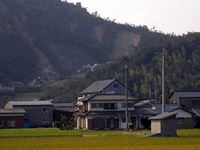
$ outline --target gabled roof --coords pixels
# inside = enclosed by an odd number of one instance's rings
[[[176,104],[165,104],[165,112],[171,112],[179,108],[180,107]],[[162,111],[162,105],[160,104],[154,104],[153,103],[152,108],[157,114],[160,114]]]
[[[145,115],[149,116],[147,115],[151,116],[154,115],[152,116],[157,115],[156,111],[153,110],[153,109],[146,107],[135,107],[135,112],[136,116],[147,116]]]
[[[178,97],[188,97],[186,98],[191,97],[200,97],[200,91],[188,91],[178,90],[176,91],[175,91],[171,94],[169,98],[173,95],[176,95]]]
[[[117,80],[115,79],[109,79],[111,80],[107,80],[97,81],[93,82],[93,83],[81,92],[81,94],[97,93],[99,93],[100,92],[108,86],[115,81]]]
[[[177,113],[172,112],[170,113],[166,112],[164,113],[163,113],[159,115],[149,118],[151,120],[161,120],[169,118],[176,115]]]
[[[156,101],[154,100],[143,100],[145,101],[141,101],[135,104],[135,107],[140,107],[150,105],[152,105],[152,102]]]
[[[200,108],[193,108],[191,109],[192,113],[193,113],[199,117],[200,117]]]

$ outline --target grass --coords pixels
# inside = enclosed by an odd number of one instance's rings
[[[178,137],[172,138],[160,138],[156,137],[148,138],[140,137],[145,133],[150,131],[133,131],[129,132],[117,131],[85,131],[77,130],[63,131],[56,129],[30,129],[26,130],[0,130],[0,136],[28,136],[32,135],[37,136],[46,135],[44,136],[51,135],[49,136],[56,135],[63,135],[59,137],[52,137],[46,138],[48,137],[20,138],[0,138],[0,148],[4,150],[13,150],[11,149],[20,150],[78,150],[192,150],[190,149],[196,150],[200,150],[200,130],[178,130]],[[67,136],[69,135],[83,135],[81,136]]]
[[[42,137],[63,136],[101,136],[118,135],[125,135],[140,136],[145,135],[143,134],[150,132],[146,130],[142,131],[133,132],[117,131],[100,131],[78,130],[62,130],[55,128],[37,128],[35,129],[4,129],[0,130],[0,138],[5,137]]]
[[[67,136],[71,135],[75,136],[76,135],[81,135],[81,131],[77,130],[72,130],[66,131],[68,130],[62,130],[55,128],[38,128],[34,129],[6,129],[0,130],[0,137],[31,137],[29,136],[33,137],[48,136]]]

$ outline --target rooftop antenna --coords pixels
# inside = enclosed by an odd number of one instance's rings
[[[125,111],[126,117],[126,131],[130,130],[129,129],[129,125],[128,112],[128,95],[127,82],[127,73],[128,67],[125,63],[125,95],[126,109],[126,113]]]
[[[162,55],[162,113],[166,112],[165,111],[165,51],[163,48]]]

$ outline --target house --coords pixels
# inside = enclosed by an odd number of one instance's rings
[[[40,101],[34,100],[36,101],[10,101],[5,105],[5,109],[20,109],[20,108],[25,110],[26,112],[24,116],[24,127],[42,127],[51,126],[51,125],[53,121],[53,104],[49,101]]]
[[[94,94],[78,100],[77,104],[78,106],[78,112],[76,113],[77,127],[79,129],[124,129],[126,128],[125,109],[126,104],[125,103],[125,96],[123,95],[107,94],[103,94],[99,93],[101,94]],[[133,126],[135,124],[134,111],[134,103],[135,99],[130,97],[128,97],[128,101],[129,101],[128,105],[129,109],[129,113],[130,123],[131,121]]]
[[[180,107],[176,104],[165,104],[165,111],[171,113],[176,113],[176,123],[177,129],[189,129],[193,128],[193,123],[192,112],[191,112],[184,108]],[[162,108],[161,104],[153,104],[152,107],[157,114],[161,114],[162,110]]]
[[[135,107],[134,116],[135,114],[136,122],[136,129],[149,129],[151,125],[151,120],[150,122],[149,118],[154,116],[157,115],[157,112],[152,109],[152,101],[150,100],[147,100],[139,102],[134,105]]]
[[[169,102],[171,103],[175,103],[179,106],[187,108],[194,108],[199,107],[200,109],[200,91],[186,91],[180,90],[178,91],[174,91],[169,97]]]
[[[96,81],[89,86],[80,93],[83,97],[86,96],[88,96],[92,94],[98,94],[96,93],[101,94],[99,93],[104,94],[112,94],[121,95],[125,95],[125,87],[121,82],[116,79],[109,79],[111,80],[106,80]],[[128,89],[128,93],[129,97],[131,95],[131,91],[129,90]]]
[[[192,115],[193,121],[193,126],[196,128],[200,128],[200,91],[192,91],[188,90],[188,91],[181,90],[177,90],[173,92],[169,97],[169,102],[172,103],[176,103],[178,106],[183,108],[189,112],[190,112],[194,115]]]
[[[80,93],[82,95],[78,98],[77,105],[78,110],[75,116],[76,116],[77,128],[80,129],[125,129],[126,127],[125,111],[126,107],[125,100],[126,99],[125,94],[125,87],[121,82],[116,79],[109,79],[111,80],[106,80],[96,81],[89,86]],[[131,127],[134,128],[135,124],[135,118],[133,114],[134,108],[134,103],[136,99],[135,99],[129,96],[131,96],[131,91],[127,89],[128,98],[129,104],[128,102],[129,112],[129,122],[133,122],[132,123]]]
[[[161,114],[150,118],[151,122],[151,134],[155,136],[156,136],[173,137],[177,135],[176,132],[176,113],[173,112],[171,113],[166,112]]]
[[[137,129],[141,129],[150,128],[150,124],[151,124],[148,118],[158,115],[162,113],[162,108],[161,104],[157,103],[153,103],[155,102],[153,101],[145,100],[147,101],[142,101],[138,103],[135,104],[135,112],[138,124]],[[165,104],[165,112],[174,113],[176,113],[176,125],[178,129],[189,129],[193,128],[193,124],[192,113],[189,111],[185,109],[180,107],[176,104]]]
[[[0,109],[0,128],[23,128],[24,124],[24,120],[25,110],[23,109]]]

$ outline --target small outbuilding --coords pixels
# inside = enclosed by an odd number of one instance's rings
[[[151,122],[151,131],[152,135],[158,136],[171,137],[177,136],[176,131],[176,114],[178,113],[170,113],[166,112],[161,114],[150,118]]]
[[[23,128],[24,124],[24,120],[25,110],[23,109],[0,109],[0,129],[5,128]]]

